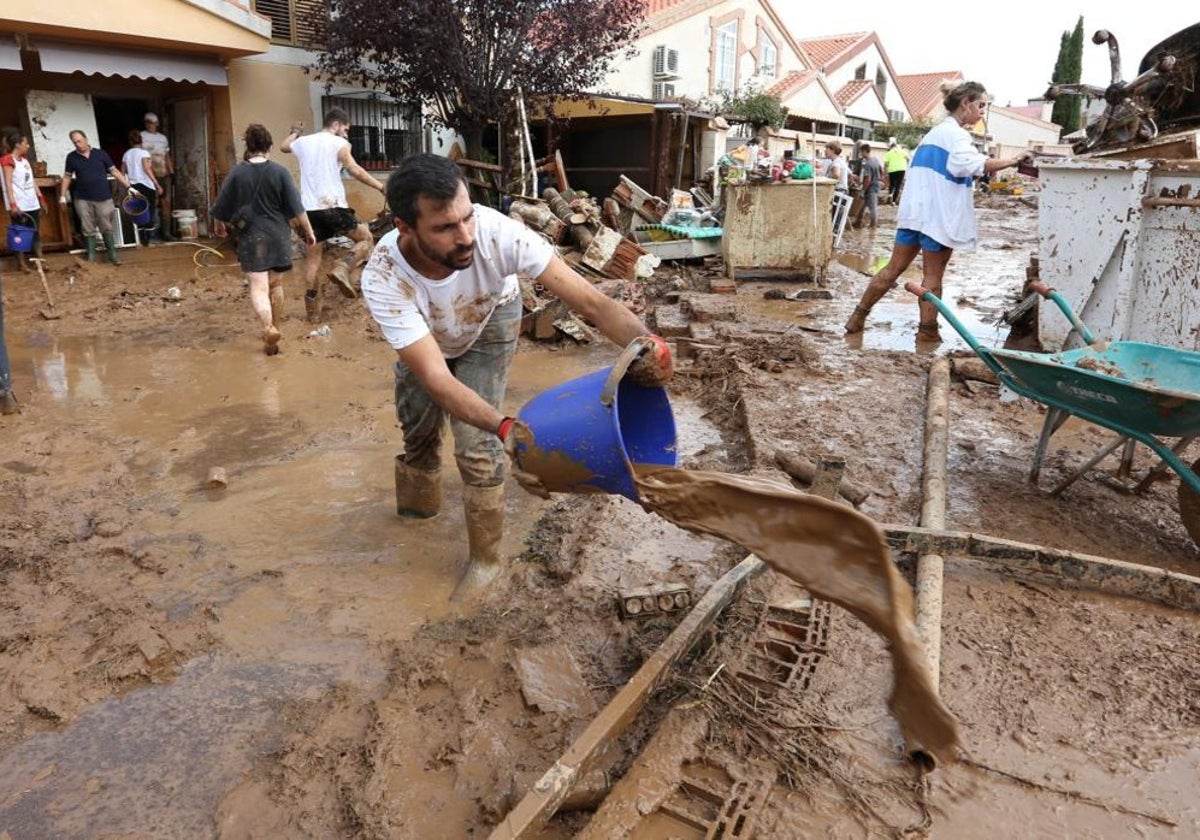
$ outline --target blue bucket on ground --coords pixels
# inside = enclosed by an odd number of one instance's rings
[[[122,207],[135,226],[144,226],[151,221],[152,213],[149,202],[146,198],[135,191],[130,191],[122,202]]]
[[[27,226],[15,224],[10,224],[7,228],[7,247],[14,252],[28,252],[32,250],[35,237],[37,232],[35,228]]]
[[[608,368],[565,382],[532,398],[521,409],[517,418],[529,426],[534,438],[532,446],[518,445],[517,462],[520,469],[538,476],[549,491],[556,492],[596,492],[616,494],[638,501],[632,465],[676,466],[676,428],[665,388],[638,386],[624,376],[632,357]]]

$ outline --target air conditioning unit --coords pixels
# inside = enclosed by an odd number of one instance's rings
[[[653,100],[660,101],[670,99],[675,97],[675,85],[668,82],[653,82]]]
[[[653,53],[653,74],[655,79],[679,79],[679,54],[677,49],[669,48],[665,45],[657,45]]]

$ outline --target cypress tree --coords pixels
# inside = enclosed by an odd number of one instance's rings
[[[1052,79],[1053,84],[1076,84],[1081,81],[1083,45],[1083,17],[1080,16],[1073,31],[1069,33],[1064,30],[1060,42],[1060,48]],[[1082,97],[1073,94],[1060,96],[1055,102],[1051,120],[1061,126],[1061,135],[1065,136],[1079,129],[1081,124]]]

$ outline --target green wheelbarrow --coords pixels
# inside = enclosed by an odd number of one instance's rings
[[[1039,282],[1031,288],[1055,303],[1088,346],[1051,354],[988,348],[980,344],[940,298],[917,283],[909,281],[904,288],[933,305],[1007,388],[1049,407],[1036,448],[1029,479],[1036,484],[1050,437],[1072,415],[1116,432],[1118,437],[1049,492],[1056,496],[1113,451],[1125,446],[1122,471],[1127,473],[1132,460],[1134,441],[1148,446],[1161,460],[1132,490],[1142,492],[1169,467],[1181,477],[1178,493],[1181,518],[1191,538],[1200,546],[1200,459],[1190,466],[1179,457],[1200,433],[1200,353],[1147,343],[1127,341],[1098,342],[1061,295]],[[1170,446],[1164,439],[1177,439]]]

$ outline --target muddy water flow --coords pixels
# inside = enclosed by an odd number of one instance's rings
[[[400,448],[386,347],[348,333],[285,345],[284,355],[269,359],[234,342],[202,351],[168,347],[147,352],[122,341],[54,340],[41,333],[9,335],[16,368],[42,390],[46,429],[86,424],[95,448],[8,452],[5,469],[41,471],[64,489],[122,459],[140,500],[134,525],[120,508],[110,512],[132,543],[185,554],[160,577],[139,576],[136,595],[173,618],[208,614],[216,652],[184,664],[174,680],[93,705],[67,726],[29,738],[6,750],[0,763],[0,825],[18,837],[89,837],[98,826],[115,833],[147,831],[157,836],[200,836],[211,829],[215,804],[262,755],[277,747],[281,705],[289,700],[316,700],[335,683],[371,691],[386,679],[386,646],[452,610],[448,600],[467,556],[460,488],[447,440],[444,507],[440,517],[426,522],[401,521],[394,515],[393,458]],[[513,410],[536,392],[609,363],[607,349],[519,353],[509,382],[508,404]],[[508,518],[503,553],[513,557],[544,504],[512,486],[506,496]],[[714,436],[685,403],[680,424],[705,446]],[[225,468],[229,486],[210,490],[204,481],[213,466]]]

